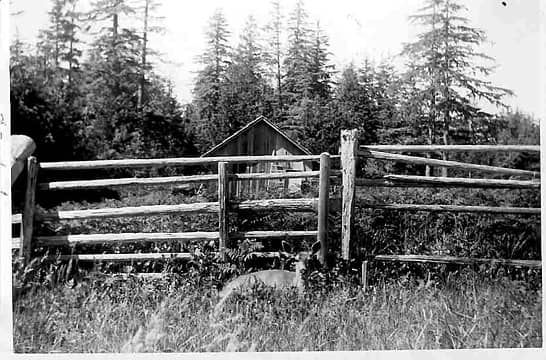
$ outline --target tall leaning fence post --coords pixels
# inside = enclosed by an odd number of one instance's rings
[[[32,156],[27,159],[27,175],[25,195],[24,206],[21,223],[20,240],[21,238],[19,255],[23,260],[24,264],[28,263],[30,259],[32,248],[32,244],[31,244],[33,233],[35,206],[35,198],[38,170],[38,164],[35,157]]]
[[[356,188],[355,184],[356,174],[356,164],[358,149],[358,130],[341,130],[341,145],[340,149],[341,155],[342,179],[342,225],[341,229],[342,251],[342,257],[345,261],[350,259],[350,253],[351,241],[354,236],[354,219],[355,197]]]
[[[227,162],[218,162],[218,191],[219,213],[219,250],[222,260],[225,260],[226,256],[226,248],[229,242],[228,235],[229,196],[229,187],[227,169]]]
[[[328,253],[328,223],[329,201],[329,192],[330,170],[330,155],[327,153],[321,153],[320,158],[319,192],[318,211],[317,240],[321,243],[319,260],[323,266],[326,262],[326,257]]]

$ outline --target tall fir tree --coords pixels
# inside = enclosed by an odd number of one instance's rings
[[[198,74],[194,90],[195,100],[198,110],[199,116],[198,131],[200,135],[201,149],[205,149],[211,145],[215,144],[222,140],[229,131],[229,127],[225,122],[222,116],[221,109],[221,102],[223,86],[221,85],[225,83],[227,70],[231,62],[231,48],[228,41],[230,33],[228,29],[227,21],[221,9],[217,9],[210,20],[208,29],[206,33],[206,38],[207,46],[200,59],[203,68]]]
[[[282,38],[284,33],[283,28],[283,22],[284,18],[281,11],[280,0],[274,0],[271,2],[272,10],[271,8],[270,20],[265,27],[265,29],[267,40],[266,42],[268,50],[264,53],[266,62],[269,67],[269,71],[272,75],[275,88],[275,99],[276,101],[273,113],[274,121],[281,121],[284,110],[283,103],[284,105],[284,98],[282,82],[283,76],[282,67],[283,51]]]
[[[129,85],[126,81],[128,77],[134,78],[139,73],[138,68],[140,49],[140,38],[136,30],[131,26],[126,25],[133,21],[135,13],[135,8],[130,4],[128,0],[96,0],[91,4],[92,9],[89,13],[89,21],[95,26],[99,25],[98,35],[91,47],[92,55],[95,61],[106,67],[102,69],[103,73],[108,73],[109,77],[108,81],[110,89],[115,97],[120,96],[128,90],[125,86]],[[130,84],[131,88],[135,84]]]
[[[309,28],[307,11],[305,10],[303,0],[298,0],[290,16],[288,24],[288,48],[286,56],[284,60],[285,74],[283,87],[287,96],[287,101],[289,105],[295,104],[300,97],[309,97],[310,84],[309,67],[309,52],[311,37],[310,39],[311,32]]]
[[[329,100],[331,93],[332,77],[334,66],[329,63],[329,54],[328,50],[329,44],[329,40],[327,36],[320,27],[320,23],[317,21],[315,30],[312,34],[312,40],[309,49],[308,69],[309,83],[309,89],[310,97],[317,97],[325,102]]]
[[[80,107],[75,101],[79,88],[75,86],[73,80],[79,72],[78,66],[81,52],[78,48],[77,28],[76,17],[76,0],[54,0],[48,14],[49,22],[46,28],[40,30],[35,54],[20,52],[18,41],[15,41],[14,56],[23,55],[21,59],[11,58],[14,64],[12,73],[13,117],[17,119],[14,129],[18,132],[32,136],[43,149],[44,158],[50,158],[52,153],[59,151],[65,159],[69,159],[74,153],[77,121],[80,117]]]
[[[80,58],[82,55],[82,50],[77,47],[81,42],[77,35],[78,31],[80,28],[80,21],[81,13],[77,10],[78,0],[67,0],[67,20],[63,25],[64,31],[63,38],[68,44],[66,51],[61,55],[61,59],[67,63],[67,83],[68,95],[71,97],[75,97],[74,91],[78,88],[74,83],[79,79],[75,79],[75,77],[80,75]]]
[[[368,86],[372,83],[368,79],[371,75],[370,68],[357,69],[352,63],[344,69],[338,81],[338,85],[336,89],[336,99],[340,129],[360,129],[361,141],[364,144],[370,144],[375,142],[376,126],[376,120],[373,116],[372,103],[372,89]]]
[[[229,134],[231,134],[250,121],[261,115],[269,116],[271,111],[269,103],[274,93],[264,77],[264,53],[259,44],[259,40],[258,27],[253,17],[249,16],[241,33],[239,44],[233,53],[232,62],[228,67],[222,93],[222,110]]]
[[[164,19],[153,14],[159,11],[160,3],[156,0],[141,0],[140,8],[137,8],[137,11],[140,15],[138,20],[142,22],[141,34],[140,67],[139,82],[137,96],[137,108],[143,116],[147,104],[146,89],[148,83],[147,79],[152,69],[150,61],[150,56],[157,53],[150,48],[149,39],[151,33],[162,33],[165,29],[157,23]]]
[[[92,23],[92,27],[97,28],[95,38],[90,47],[88,59],[84,64],[86,76],[87,109],[85,119],[87,124],[85,128],[87,132],[86,137],[89,141],[88,147],[95,149],[98,157],[103,158],[117,157],[126,155],[127,144],[136,141],[137,131],[137,97],[140,69],[140,55],[141,45],[139,33],[129,24],[134,22],[135,7],[126,0],[97,0],[92,3],[92,8],[88,15],[88,21]],[[105,144],[105,139],[110,144]]]
[[[287,116],[281,123],[281,128],[297,140],[307,140],[309,136],[313,136],[315,129],[323,128],[326,120],[321,117],[329,111],[328,104],[331,94],[333,67],[329,62],[328,39],[317,22],[316,28],[312,31],[309,22],[309,18],[304,6],[303,0],[298,0],[289,18],[288,35],[288,48],[284,62],[285,74],[282,86],[286,97]]]
[[[376,114],[374,117],[378,131],[376,141],[380,143],[405,143],[412,142],[413,131],[407,121],[401,114],[401,109],[400,102],[404,100],[405,96],[403,93],[403,80],[399,73],[395,70],[394,66],[383,59],[375,68],[374,75],[374,95],[376,110]]]
[[[290,136],[297,140],[304,139],[305,125],[310,123],[308,110],[313,107],[311,103],[311,78],[309,73],[311,34],[308,21],[308,14],[304,6],[303,0],[298,0],[288,19],[288,46],[283,64],[285,71],[284,80],[282,84],[285,96],[286,115],[282,120],[280,124],[281,128]]]
[[[59,66],[60,58],[61,39],[63,14],[66,1],[64,0],[54,0],[52,8],[48,12],[50,26],[40,34],[41,42],[43,42],[42,47],[47,48],[49,51],[48,55],[50,56],[52,63],[52,68],[56,68]]]
[[[79,61],[82,53],[78,46],[80,42],[77,36],[77,31],[79,27],[78,20],[79,14],[76,9],[78,0],[54,0],[51,8],[48,13],[49,17],[49,26],[40,32],[39,36],[38,49],[43,61],[44,80],[61,89],[59,101],[64,98],[63,94],[73,90],[72,85],[73,78],[78,71]]]
[[[338,80],[335,96],[342,128],[354,128],[360,130],[360,142],[364,144],[374,144],[388,137],[389,130],[396,126],[397,113],[396,104],[397,87],[396,82],[397,78],[395,70],[386,64],[382,63],[378,66],[374,65],[369,59],[365,59],[364,64],[359,68],[352,64],[345,68]]]
[[[405,45],[403,53],[412,59],[410,70],[419,81],[417,86],[421,92],[420,99],[426,103],[428,122],[427,128],[429,143],[436,143],[439,139],[446,145],[451,143],[450,134],[461,127],[472,128],[472,119],[477,116],[479,109],[475,102],[482,99],[503,107],[503,97],[511,93],[509,90],[494,86],[489,81],[482,79],[493,71],[493,67],[487,63],[494,59],[476,50],[486,39],[484,31],[469,26],[469,20],[462,15],[466,8],[455,0],[427,0],[424,7],[415,15],[411,16],[411,20],[427,29],[420,34],[415,42]],[[442,175],[447,175],[447,170],[443,168]],[[447,153],[442,153],[443,159],[447,159]]]

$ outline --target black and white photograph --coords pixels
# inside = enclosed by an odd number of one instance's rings
[[[541,223],[541,122],[545,116],[546,2],[539,0],[198,0],[0,0],[0,162],[1,327],[5,354],[111,354],[129,357],[142,353],[240,357],[305,358],[348,356],[476,358],[544,358]]]

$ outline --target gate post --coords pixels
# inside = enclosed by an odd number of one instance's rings
[[[326,257],[328,253],[328,224],[329,202],[329,192],[330,170],[330,155],[327,153],[321,153],[320,158],[319,192],[318,209],[317,241],[319,241],[321,246],[319,260],[324,265],[326,261]]]
[[[354,217],[355,197],[356,185],[355,187],[356,169],[356,163],[358,148],[358,130],[341,130],[341,146],[340,150],[341,154],[342,180],[342,226],[341,230],[342,250],[342,257],[345,261],[350,259],[350,249],[352,237],[354,237]]]
[[[24,264],[27,264],[31,256],[32,244],[31,244],[33,233],[35,206],[35,198],[38,169],[37,159],[32,156],[27,159],[27,177],[25,195],[24,206],[21,223],[20,240],[21,238],[19,255],[23,260]]]
[[[226,253],[225,255],[226,247],[228,244],[228,233],[229,229],[228,227],[229,205],[229,181],[227,171],[227,162],[218,162],[218,191],[219,213],[219,250],[221,259],[225,261]]]

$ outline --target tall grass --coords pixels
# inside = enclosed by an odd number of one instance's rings
[[[85,281],[72,288],[61,286],[50,289],[37,289],[25,294],[14,302],[14,344],[16,352],[116,352],[125,351],[158,352],[243,351],[291,351],[476,348],[541,347],[541,291],[528,289],[525,284],[502,278],[495,281],[480,279],[476,273],[468,273],[441,285],[433,281],[417,283],[382,282],[364,292],[355,287],[340,285],[327,292],[308,291],[301,298],[296,290],[279,292],[261,287],[233,297],[226,304],[224,312],[217,318],[211,317],[216,298],[211,286],[197,286],[191,279],[180,277],[158,280],[96,278]]]

